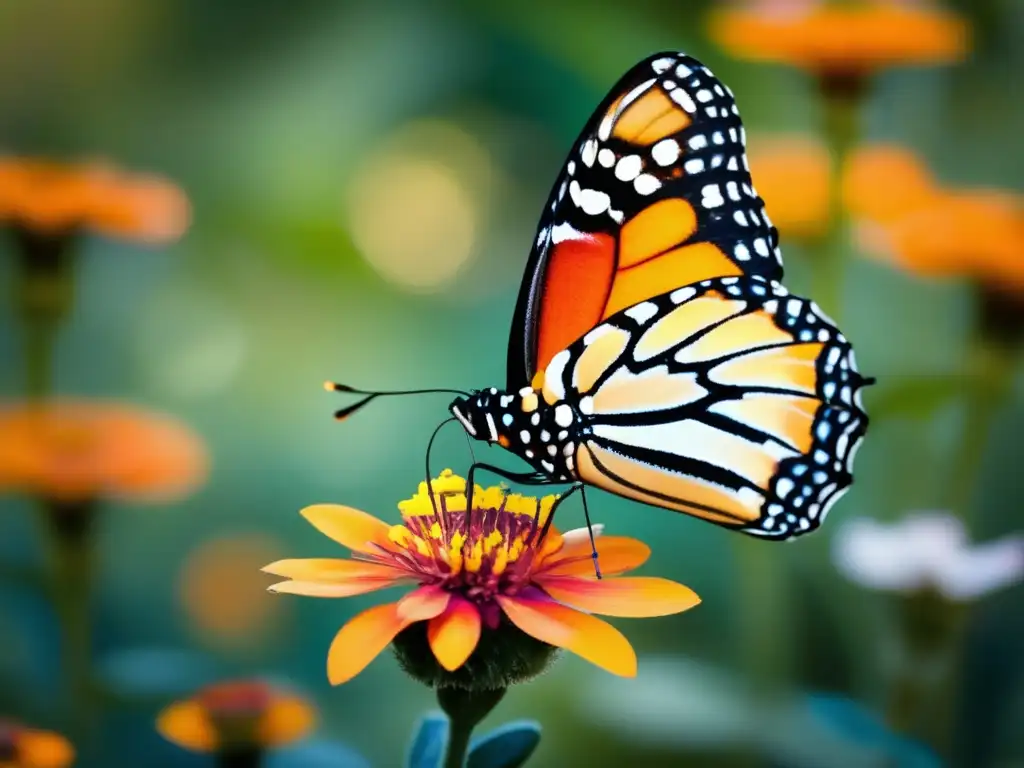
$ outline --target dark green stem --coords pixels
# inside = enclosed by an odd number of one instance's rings
[[[92,647],[91,602],[94,562],[92,528],[96,511],[93,503],[70,503],[54,501],[45,503],[44,509],[52,544],[52,600],[62,628],[62,669],[67,682],[70,708],[70,734],[86,750],[91,746],[96,712],[92,674]]]
[[[791,660],[789,651],[793,646],[787,629],[792,626],[785,569],[777,549],[767,542],[740,535],[733,542],[743,604],[740,608],[740,635],[743,645],[739,650],[745,661],[746,672],[753,687],[761,694],[770,694],[787,678]]]
[[[820,252],[817,267],[813,272],[813,299],[836,323],[841,322],[844,260],[847,244],[847,217],[842,198],[842,173],[847,159],[858,138],[860,108],[863,92],[858,81],[824,79],[822,83],[824,132],[828,144],[831,161],[829,200],[829,229]]]
[[[229,750],[218,752],[216,756],[216,765],[220,768],[260,768],[263,762],[263,751],[257,748],[241,750]]]
[[[489,714],[505,695],[506,689],[496,689],[475,691],[458,688],[438,688],[437,693],[438,703],[449,718],[450,726],[448,743],[443,764],[444,768],[464,768],[473,731],[480,722]]]

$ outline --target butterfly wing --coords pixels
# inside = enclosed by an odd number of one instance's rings
[[[572,150],[555,183],[543,214],[522,284],[510,334],[507,369],[509,392],[526,385],[546,366],[554,354],[621,309],[683,285],[718,276],[756,275],[777,281],[783,275],[777,235],[751,182],[745,151],[745,135],[731,91],[697,60],[683,54],[662,52],[639,63],[622,77],[591,117]]]
[[[853,458],[869,423],[860,401],[860,389],[869,382],[858,373],[851,344],[812,302],[789,294],[781,284],[761,278],[740,276],[708,280],[648,299],[614,315],[554,356],[544,373],[543,394],[549,401],[566,400],[583,415],[582,437],[575,449],[575,467],[580,480],[623,496],[682,512],[755,535],[780,539],[814,530],[852,482]]]

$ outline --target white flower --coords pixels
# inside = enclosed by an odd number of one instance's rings
[[[1015,535],[982,545],[972,545],[960,520],[946,512],[916,512],[895,523],[886,524],[870,519],[854,519],[840,528],[833,540],[833,559],[838,569],[850,580],[870,588],[889,591],[910,592],[932,587],[951,600],[969,600],[1017,582],[1024,576],[1024,535]]]

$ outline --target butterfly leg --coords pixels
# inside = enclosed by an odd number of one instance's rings
[[[529,472],[519,473],[511,472],[496,466],[483,463],[473,463],[467,473],[466,484],[467,510],[472,510],[472,499],[475,485],[474,478],[477,469],[486,470],[502,478],[527,485],[549,485],[553,484],[547,476],[537,472]]]

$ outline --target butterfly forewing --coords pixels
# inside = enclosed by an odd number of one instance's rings
[[[611,316],[554,357],[543,375],[545,392],[569,403],[583,415],[583,430],[575,459],[576,471],[583,481],[627,497],[688,513],[759,536],[785,538],[815,529],[852,481],[852,460],[868,424],[858,393],[866,382],[857,371],[851,344],[812,302],[792,295],[775,281],[743,276],[708,280],[656,296]]]
[[[781,280],[782,266],[777,235],[752,184],[746,159],[744,132],[732,92],[698,61],[681,53],[653,55],[634,67],[616,85],[588,121],[556,181],[542,217],[527,268],[511,330],[508,354],[508,387],[511,391],[529,383],[556,353],[620,310],[684,285],[715,277],[752,275]]]

